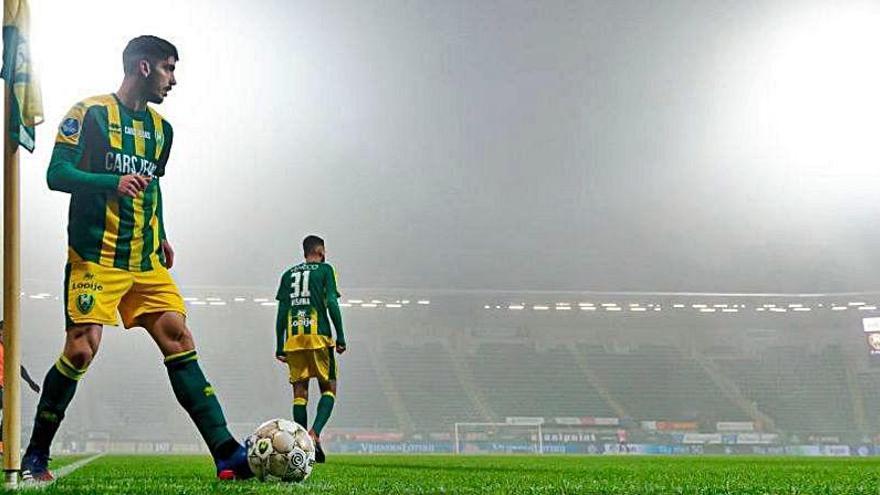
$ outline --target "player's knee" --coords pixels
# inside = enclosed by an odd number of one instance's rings
[[[66,349],[64,354],[68,361],[76,368],[82,370],[86,369],[94,358],[95,353],[89,345],[78,345]]]
[[[101,326],[83,326],[71,327],[68,331],[63,354],[70,364],[77,369],[86,369],[93,359],[99,348]]]
[[[192,334],[185,324],[181,321],[174,320],[170,320],[166,322],[160,322],[156,338],[163,352],[166,356],[183,352],[187,352],[196,348]]]
[[[308,389],[308,382],[297,382],[293,384],[293,393],[295,398],[307,398],[309,390]]]
[[[195,347],[194,339],[190,330],[185,326],[184,326],[174,334],[174,340],[180,348],[180,352],[188,351],[194,349]]]

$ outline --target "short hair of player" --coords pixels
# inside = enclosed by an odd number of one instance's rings
[[[312,235],[308,235],[303,241],[303,250],[305,255],[315,254],[318,248],[319,247],[324,246],[324,240],[318,236]]]
[[[153,64],[159,61],[173,56],[177,60],[179,60],[178,52],[175,46],[166,40],[152,35],[141,35],[129,41],[123,52],[123,65],[125,74],[132,74],[136,72],[138,68],[138,63],[142,60],[146,60]]]

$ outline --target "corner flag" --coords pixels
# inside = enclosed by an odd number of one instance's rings
[[[12,97],[8,104],[12,105],[7,126],[11,138],[32,153],[35,145],[35,126],[43,121],[41,93],[32,68],[28,43],[29,37],[29,9],[27,0],[4,0],[3,33],[3,63],[0,75],[11,88]]]

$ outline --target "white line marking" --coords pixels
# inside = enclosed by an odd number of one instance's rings
[[[60,468],[53,473],[54,477],[53,481],[43,483],[41,482],[32,482],[34,481],[20,483],[19,488],[26,490],[40,490],[48,487],[60,479],[72,473],[82,467],[103,456],[105,453],[99,453],[88,457],[64,466]]]

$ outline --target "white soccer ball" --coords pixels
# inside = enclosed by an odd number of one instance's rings
[[[315,460],[315,448],[311,438],[305,428],[291,421],[283,419],[275,419],[263,422],[248,439],[248,461],[251,469],[257,478],[261,480],[272,480],[290,482],[299,482],[305,480],[311,473]]]

